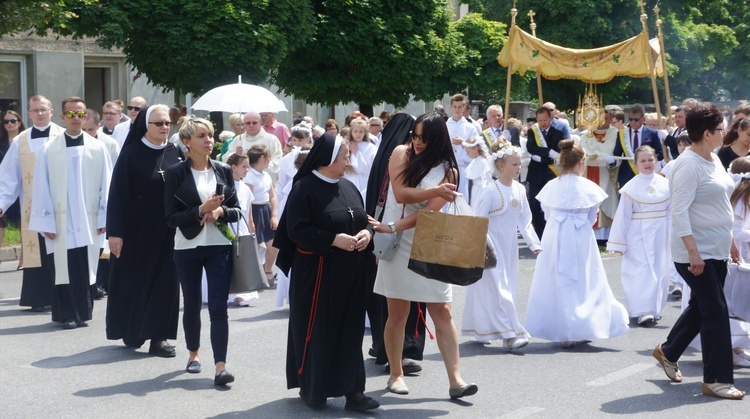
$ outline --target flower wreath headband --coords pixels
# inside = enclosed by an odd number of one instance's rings
[[[519,147],[508,144],[503,146],[496,152],[490,155],[490,160],[494,163],[496,160],[501,159],[507,156],[516,155],[522,156],[522,151]]]
[[[301,123],[297,125],[292,127],[291,130],[292,132],[301,131],[306,132],[312,139],[312,131],[309,124],[305,122],[301,122]]]

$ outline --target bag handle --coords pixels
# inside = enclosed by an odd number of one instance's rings
[[[235,228],[231,225],[236,223],[229,223],[228,222],[230,230],[233,232],[235,237],[239,237],[239,220],[237,223],[238,224],[236,230]],[[250,231],[249,225],[241,209],[239,212],[240,219],[244,222],[246,226],[248,231]],[[251,233],[252,236],[255,233]]]

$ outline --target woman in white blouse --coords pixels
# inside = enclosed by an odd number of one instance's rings
[[[686,122],[692,145],[675,162],[669,178],[672,206],[671,252],[678,272],[692,290],[690,302],[677,321],[663,344],[657,345],[653,352],[654,357],[659,361],[668,377],[675,382],[681,382],[683,378],[676,362],[699,332],[703,349],[702,357],[704,364],[702,391],[704,395],[732,399],[742,399],[745,392],[734,388],[731,340],[727,305],[723,291],[723,287],[727,272],[727,259],[731,256],[735,261],[739,259],[739,253],[732,236],[733,214],[730,197],[734,188],[733,180],[725,171],[720,160],[712,151],[722,143],[724,132],[722,114],[713,106],[698,106],[688,113]]]

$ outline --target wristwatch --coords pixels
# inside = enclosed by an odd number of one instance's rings
[[[396,228],[395,223],[396,222],[392,221],[387,224],[391,229],[391,234],[396,233]]]

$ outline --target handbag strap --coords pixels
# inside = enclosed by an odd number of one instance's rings
[[[234,233],[235,237],[239,237],[239,221],[238,220],[237,225],[237,229],[233,228],[233,224],[236,224],[234,223],[228,223],[229,225],[230,230]],[[242,222],[244,222],[247,228],[248,232],[250,232],[249,224],[248,224],[242,211],[240,209],[239,214],[240,218]]]

